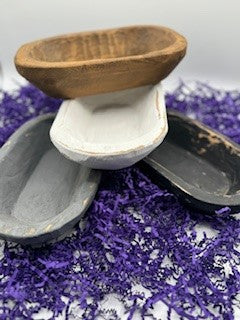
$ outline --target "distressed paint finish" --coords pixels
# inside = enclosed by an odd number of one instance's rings
[[[108,169],[112,170],[127,167],[141,160],[159,145],[166,136],[168,129],[166,110],[164,98],[164,94],[161,83],[157,84],[114,92],[85,97],[81,97],[77,99],[64,101],[61,106],[50,131],[50,136],[53,143],[60,152],[67,158],[80,163],[88,167],[98,169]]]
[[[85,168],[78,164],[70,161],[63,157],[52,144],[49,137],[49,130],[54,118],[54,114],[47,114],[36,118],[26,123],[13,134],[10,139],[3,147],[0,152],[0,238],[17,242],[24,244],[39,244],[59,237],[73,227],[90,205],[93,199],[100,180],[100,173],[91,169]]]
[[[169,129],[169,133],[163,143],[148,156],[144,160],[142,165],[150,174],[154,176],[157,183],[164,183],[171,188],[182,197],[184,201],[196,207],[207,211],[216,210],[226,206],[231,207],[233,213],[240,210],[240,147],[236,144],[224,136],[199,122],[186,117],[176,112],[168,111]]]

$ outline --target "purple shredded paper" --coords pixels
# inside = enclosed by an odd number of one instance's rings
[[[113,172],[104,172],[101,184],[95,199],[84,219],[69,236],[60,241],[37,248],[23,246],[12,243],[2,243],[3,252],[0,262],[0,319],[32,319],[43,309],[48,310],[48,319],[54,319],[61,315],[68,319],[123,319],[114,304],[102,307],[103,300],[111,293],[119,300],[123,307],[127,319],[132,319],[136,314],[143,319],[159,319],[160,315],[153,312],[160,303],[166,314],[160,319],[171,319],[174,315],[181,319],[234,319],[234,313],[239,304],[237,296],[240,292],[240,254],[238,248],[240,240],[240,221],[237,214],[232,216],[229,208],[223,208],[214,213],[206,214],[185,208],[172,193],[153,184],[136,166]],[[196,83],[193,89],[182,82],[173,93],[167,94],[166,101],[168,107],[182,112],[189,116],[197,119],[228,136],[236,142],[240,144],[240,92],[217,90],[206,84]],[[57,111],[61,101],[48,97],[32,86],[26,86],[11,94],[4,92],[0,104],[0,144],[2,145],[17,128],[30,119],[44,113]],[[78,309],[78,316],[74,315],[73,303]]]

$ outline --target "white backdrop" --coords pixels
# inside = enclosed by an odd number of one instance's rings
[[[39,1],[27,0],[0,0],[0,60],[3,70],[5,88],[9,85],[10,79],[18,77],[14,67],[13,59],[16,51],[21,44],[37,39],[64,33],[137,24],[156,24],[168,26],[185,35],[188,40],[188,51],[186,57],[179,66],[165,82],[166,87],[175,83],[179,78],[204,80],[222,87],[231,87],[240,88],[240,0],[111,0],[43,0]]]

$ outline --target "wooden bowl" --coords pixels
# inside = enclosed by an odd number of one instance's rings
[[[160,144],[166,136],[168,129],[166,110],[165,106],[164,95],[161,83],[153,86],[151,85],[129,89],[112,93],[106,93],[92,96],[82,97],[72,100],[67,100],[63,102],[58,112],[50,131],[51,140],[56,147],[66,158],[70,159],[90,168],[111,170],[124,168],[132,165],[146,156]]]
[[[169,132],[163,143],[144,159],[141,165],[142,170],[149,175],[154,182],[172,190],[181,197],[184,202],[201,211],[213,212],[223,207],[230,207],[232,213],[240,211],[240,147],[221,134],[195,120],[193,120],[175,111],[168,111]]]
[[[90,205],[96,193],[100,180],[101,173],[95,170],[91,170],[65,158],[51,143],[49,135],[49,130],[54,119],[54,114],[45,114],[29,121],[22,126],[14,133],[0,150],[0,239],[3,239],[25,244],[37,245],[61,237],[72,229],[73,226],[79,221]]]
[[[81,96],[98,94],[99,93],[110,92],[157,83],[167,77],[185,55],[187,44],[185,38],[169,28],[158,26],[132,26],[127,27],[98,31],[84,32],[54,37],[37,41],[23,45],[18,51],[15,57],[15,64],[17,69],[20,74],[48,95],[55,97],[68,98],[75,98]]]

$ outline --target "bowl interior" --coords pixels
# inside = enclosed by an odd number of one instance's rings
[[[162,50],[172,44],[175,40],[174,33],[167,29],[159,27],[143,26],[131,27],[100,31],[92,32],[87,32],[65,36],[56,37],[37,42],[31,51],[32,58],[41,61],[53,62],[68,61],[80,61],[102,59],[106,59],[139,55],[142,55],[150,52]]]
[[[1,162],[0,189],[2,196],[0,199],[0,217],[3,222],[8,217],[6,221],[10,219],[17,219],[20,224],[27,224],[31,225],[46,221],[64,211],[70,205],[79,171],[79,165],[63,157],[53,146],[49,138],[49,130],[53,120],[46,119],[46,121],[39,123],[26,134],[20,137],[17,144]]]
[[[69,107],[65,115],[65,125],[69,124],[69,130],[73,136],[86,143],[105,145],[109,147],[114,144],[124,143],[136,139],[149,132],[157,125],[157,119],[155,113],[156,105],[151,101],[155,101],[153,89],[149,86],[146,87],[125,92],[118,92],[113,95],[110,94],[100,95],[96,97],[92,96],[81,99],[81,104],[77,103]]]

